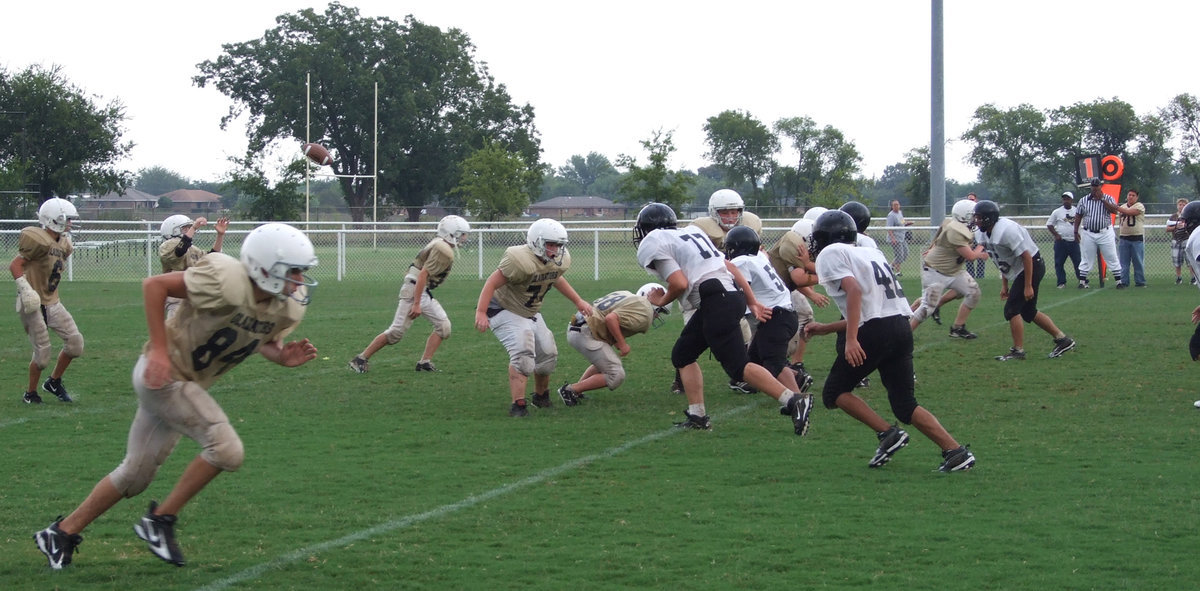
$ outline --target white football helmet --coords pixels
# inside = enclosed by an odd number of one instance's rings
[[[319,263],[312,243],[304,233],[290,225],[279,223],[266,223],[252,230],[243,241],[240,258],[250,276],[261,289],[276,296],[280,301],[289,297],[303,304],[310,302],[312,290],[319,284],[303,273]],[[290,295],[283,292],[288,282],[296,286]],[[302,279],[297,281],[291,277],[295,270],[300,271]]]
[[[803,216],[803,219],[811,221],[815,223],[816,219],[822,214],[829,210],[827,208],[819,206],[815,206],[808,209]]]
[[[952,217],[956,220],[970,227],[973,223],[974,213],[976,202],[967,199],[963,199],[956,202],[952,208]]]
[[[665,324],[666,319],[661,317],[670,314],[669,308],[652,305],[654,312],[654,316],[652,320],[652,326],[656,328]],[[651,282],[639,287],[635,295],[648,298],[648,294],[653,290],[660,289],[665,292],[665,288],[657,283]]]
[[[182,236],[185,228],[193,225],[194,221],[186,215],[180,214],[176,214],[168,217],[163,221],[160,230],[160,234],[164,240]]]
[[[804,219],[800,219],[792,226],[791,231],[799,235],[807,243],[811,238],[814,226],[814,222],[812,220]]]
[[[457,246],[464,243],[470,230],[469,223],[461,217],[456,215],[447,215],[439,221],[437,229],[437,236],[443,239],[453,246]]]
[[[561,223],[549,218],[543,218],[532,223],[527,233],[527,245],[543,261],[553,260],[556,264],[561,264],[566,252],[566,246],[568,242],[568,236],[567,231]],[[546,243],[556,243],[560,245],[556,255],[551,259],[547,259]]]
[[[70,202],[61,198],[50,198],[39,207],[38,214],[39,222],[43,228],[62,234],[69,231],[69,226],[79,218],[76,207]]]
[[[729,189],[722,189],[713,193],[710,197],[708,207],[708,214],[719,224],[721,228],[727,230],[741,223],[742,215],[744,208],[744,202],[741,196],[736,191]],[[737,220],[733,223],[727,223],[723,222],[718,212],[722,210],[728,210],[733,209],[737,210]]]

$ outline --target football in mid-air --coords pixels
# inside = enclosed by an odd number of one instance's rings
[[[319,166],[325,166],[332,163],[332,158],[328,150],[318,143],[307,143],[302,146],[303,154]]]

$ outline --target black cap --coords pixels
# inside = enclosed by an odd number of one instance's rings
[[[1101,186],[1102,182],[1099,178],[1095,178],[1090,181],[1090,186],[1095,187]]]

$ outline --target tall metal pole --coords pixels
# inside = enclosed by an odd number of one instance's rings
[[[310,197],[310,190],[309,181],[312,164],[311,159],[305,158],[306,163],[305,186],[305,199],[306,203],[305,214],[305,230],[309,231],[310,211],[309,207]],[[305,140],[306,144],[311,142],[310,135],[310,103],[311,89],[310,80],[311,74],[309,71],[306,75],[306,136]]]
[[[372,180],[373,190],[373,222],[377,231],[378,215],[378,193],[377,189],[378,183],[378,112],[378,82],[375,82],[374,89],[374,138]],[[377,248],[377,236],[373,238],[373,249]],[[377,232],[372,234],[376,235]]]
[[[932,0],[931,47],[931,125],[930,158],[931,167],[930,176],[931,187],[930,202],[930,224],[938,227],[945,216],[946,210],[945,156],[944,85],[943,9],[943,0]]]

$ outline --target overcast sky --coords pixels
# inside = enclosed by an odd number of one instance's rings
[[[702,127],[708,118],[729,109],[744,111],[768,125],[783,117],[806,116],[841,130],[863,155],[862,174],[875,177],[911,149],[928,144],[930,135],[930,1],[646,1],[574,2],[414,0],[346,0],[366,17],[385,16],[400,21],[408,14],[429,25],[464,30],[477,48],[477,56],[519,104],[532,104],[546,161],[557,168],[573,155],[596,151],[612,159],[625,152],[646,161],[640,142],[659,129],[673,132],[677,149],[671,166],[692,169],[708,165]],[[260,38],[278,15],[313,7],[323,12],[326,2],[268,0],[209,0],[198,3],[70,1],[8,2],[0,12],[5,25],[0,36],[0,63],[11,75],[33,63],[62,66],[65,77],[103,102],[118,98],[127,108],[127,139],[137,144],[124,166],[132,171],[160,165],[191,179],[218,180],[228,171],[227,157],[244,151],[244,126],[218,127],[231,102],[214,89],[192,86],[197,63],[220,56],[222,44]],[[948,0],[944,3],[947,176],[964,182],[976,176],[957,137],[968,127],[975,108],[989,102],[1006,109],[1025,102],[1041,109],[1116,97],[1131,104],[1140,116],[1155,113],[1178,93],[1200,94],[1195,27],[1200,8],[1189,2],[1095,0],[1085,3],[1042,1],[977,2]]]

